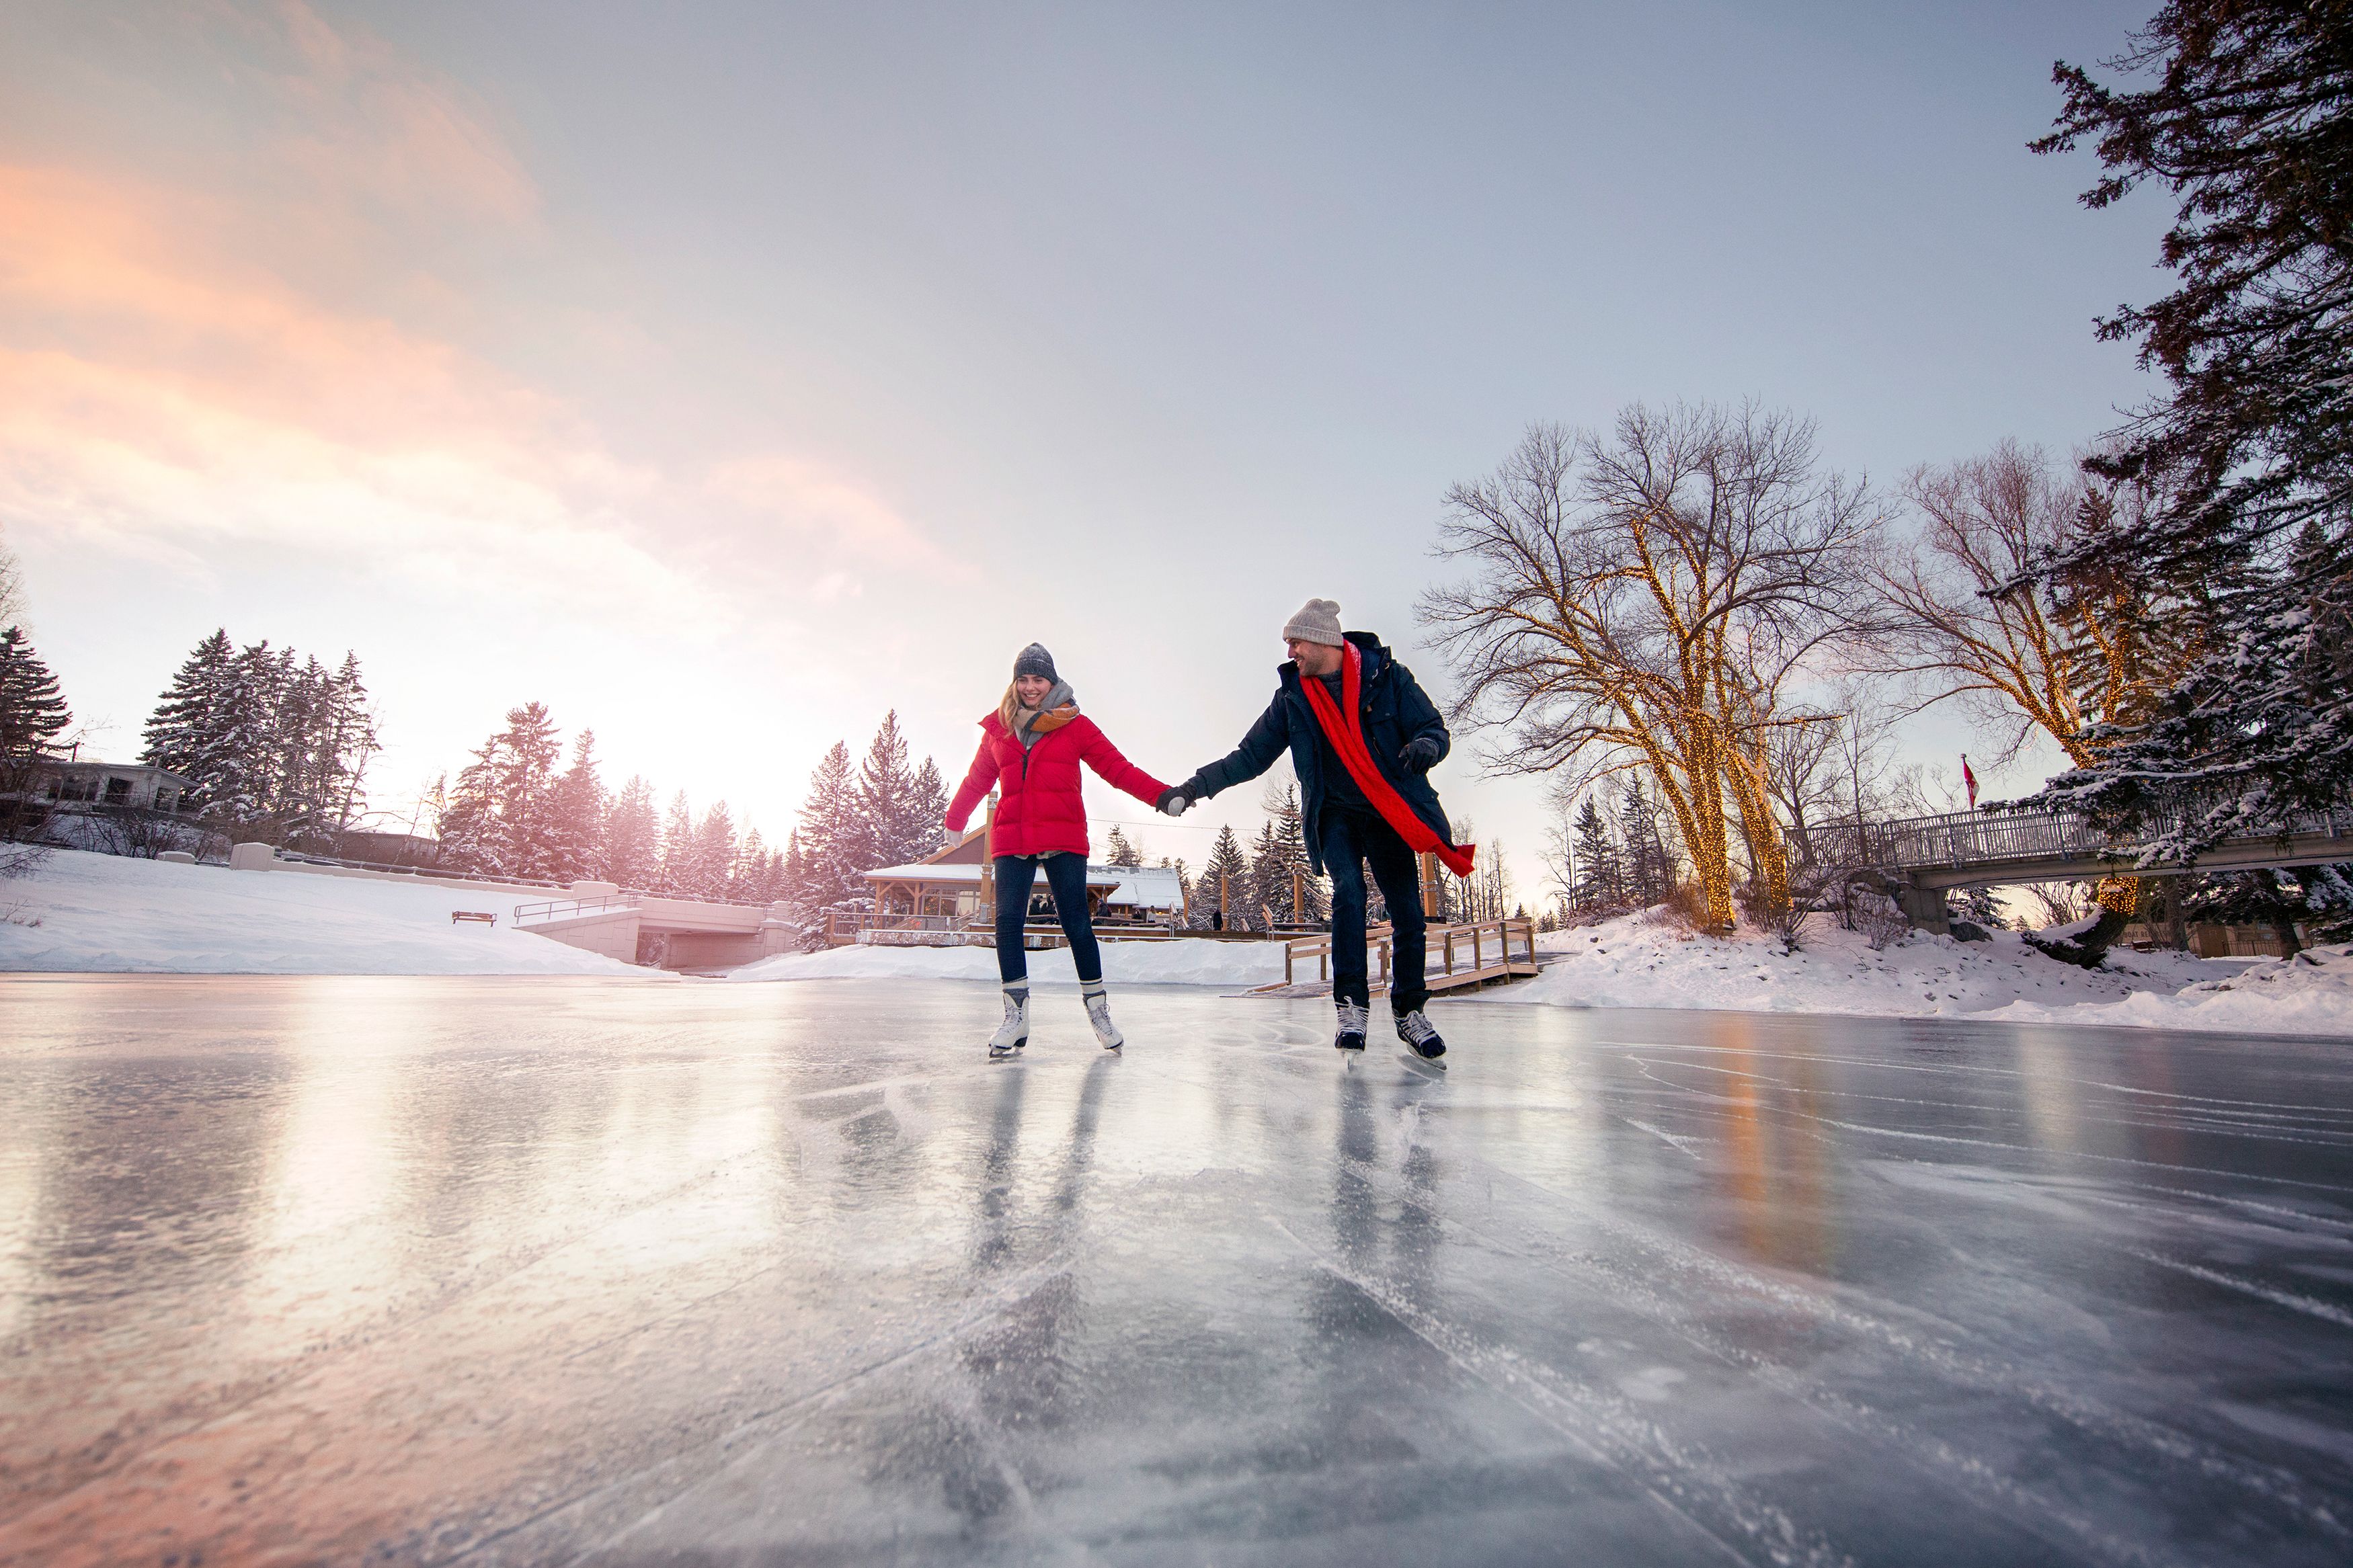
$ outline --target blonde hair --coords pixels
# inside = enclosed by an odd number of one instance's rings
[[[1008,731],[1013,731],[1015,716],[1020,707],[1017,683],[1009,682],[997,713],[1002,726]]]

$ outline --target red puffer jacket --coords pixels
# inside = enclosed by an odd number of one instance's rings
[[[945,816],[949,830],[961,834],[974,809],[994,783],[1001,795],[991,843],[994,856],[1032,856],[1066,851],[1086,856],[1090,847],[1079,764],[1083,761],[1109,784],[1151,805],[1168,788],[1130,763],[1083,714],[1041,736],[1028,751],[992,712],[979,722],[984,733],[975,759]]]

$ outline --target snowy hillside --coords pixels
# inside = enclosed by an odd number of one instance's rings
[[[516,896],[385,881],[185,865],[58,850],[30,877],[0,882],[0,971],[317,973],[649,974],[648,971],[509,927]],[[458,909],[495,911],[498,924],[451,923]]]
[[[1244,987],[1280,983],[1283,978],[1283,949],[1276,942],[1237,942],[1198,939],[1148,942],[1111,942],[1101,944],[1106,981],[1114,984],[1174,984]],[[729,973],[729,980],[765,981],[839,978],[949,979],[998,981],[994,951],[978,947],[936,948],[845,947],[818,952],[782,954]],[[1028,965],[1033,983],[1077,985],[1075,972],[1067,951],[1031,952]]]
[[[2000,932],[1983,943],[1918,934],[1873,952],[1861,936],[1820,922],[1794,955],[1758,936],[1711,940],[1635,915],[1543,938],[1548,966],[1537,979],[1483,994],[1482,1001],[1593,1007],[1667,1007],[1907,1016],[1967,1016],[2018,1022],[2115,1025],[2258,1032],[2353,1035],[2353,958],[2336,949],[2286,965],[2272,960],[2202,960],[2174,952],[2114,952],[2101,970],[2084,972],[2036,952],[2014,933]]]

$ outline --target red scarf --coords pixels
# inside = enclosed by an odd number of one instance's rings
[[[1367,800],[1416,853],[1435,853],[1444,866],[1462,879],[1471,876],[1475,846],[1453,846],[1443,841],[1409,806],[1377,769],[1363,738],[1360,721],[1361,655],[1356,645],[1344,643],[1343,704],[1336,709],[1321,679],[1302,674],[1302,687],[1326,738]]]

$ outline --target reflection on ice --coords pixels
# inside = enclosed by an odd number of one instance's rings
[[[2337,1045],[1918,1022],[1475,1007],[1451,1013],[1452,1072],[1435,1082],[1385,1058],[1335,1060],[1318,1005],[1131,991],[1119,1057],[1050,1011],[1025,1064],[980,1061],[994,992],[944,982],[650,986],[619,981],[152,979],[0,981],[10,1139],[0,1142],[1,1563],[378,1557],[396,1562],[1549,1561],[2341,1563],[2353,1549],[2353,1070]]]

